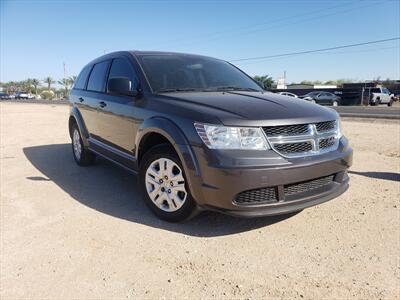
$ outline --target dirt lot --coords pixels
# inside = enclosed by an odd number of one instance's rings
[[[365,122],[343,121],[343,128],[355,151],[354,164],[351,170],[351,187],[347,193],[332,201],[291,216],[259,219],[238,219],[213,213],[205,213],[184,224],[169,224],[158,220],[147,210],[141,200],[134,176],[101,160],[94,167],[80,168],[73,161],[67,131],[68,106],[59,105],[1,103],[1,299],[30,298],[85,299],[136,298],[273,298],[400,298],[400,123],[388,122]]]

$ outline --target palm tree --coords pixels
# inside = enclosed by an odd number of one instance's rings
[[[40,80],[35,78],[31,80],[31,83],[35,90],[35,94],[37,97],[38,86],[40,86]]]
[[[264,89],[268,89],[272,88],[272,86],[274,82],[273,78],[267,75],[260,76],[256,75],[255,77],[254,75],[254,80],[258,81],[259,82],[263,85]]]
[[[21,84],[24,90],[30,94],[32,89],[33,84],[32,83],[32,79],[28,78],[28,79],[21,82]]]
[[[54,82],[55,84],[55,82],[51,76],[47,76],[49,77],[44,78],[43,82],[47,84],[49,92],[51,90],[51,86]]]
[[[70,79],[66,78],[62,78],[64,79],[58,81],[58,84],[62,85],[64,88],[64,97],[67,97],[69,88],[71,81],[70,83]]]
[[[71,76],[67,79],[70,81],[71,85],[71,87],[76,80],[77,78],[77,76],[73,75],[75,76]]]

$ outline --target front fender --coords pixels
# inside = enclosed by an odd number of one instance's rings
[[[139,158],[140,143],[147,134],[154,133],[158,133],[164,137],[172,144],[182,163],[186,176],[187,181],[193,197],[197,200],[202,199],[202,195],[195,195],[202,189],[198,188],[202,185],[200,170],[197,159],[190,144],[181,129],[172,121],[168,119],[160,117],[156,117],[145,120],[141,125],[136,136],[135,145],[136,143],[136,151],[135,156]],[[138,159],[138,165],[141,163]]]

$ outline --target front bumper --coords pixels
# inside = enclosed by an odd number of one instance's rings
[[[338,149],[328,153],[314,156],[288,159],[284,158],[273,151],[252,151],[232,150],[228,151],[212,150],[201,147],[193,147],[199,164],[200,174],[194,178],[190,178],[190,182],[196,182],[191,187],[193,196],[201,208],[220,211],[228,214],[246,217],[251,217],[282,214],[293,212],[328,201],[347,191],[349,179],[347,175],[347,169],[352,165],[352,150],[348,145],[347,138],[341,138]],[[234,200],[242,192],[266,188],[275,188],[277,195],[276,201],[263,201],[239,204]],[[285,196],[285,188],[291,185],[329,176],[333,178],[332,182],[323,186]]]

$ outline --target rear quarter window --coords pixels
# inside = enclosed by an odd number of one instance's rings
[[[86,84],[87,79],[90,72],[92,66],[85,66],[87,67],[83,68],[75,82],[74,87],[76,89],[84,89]]]

